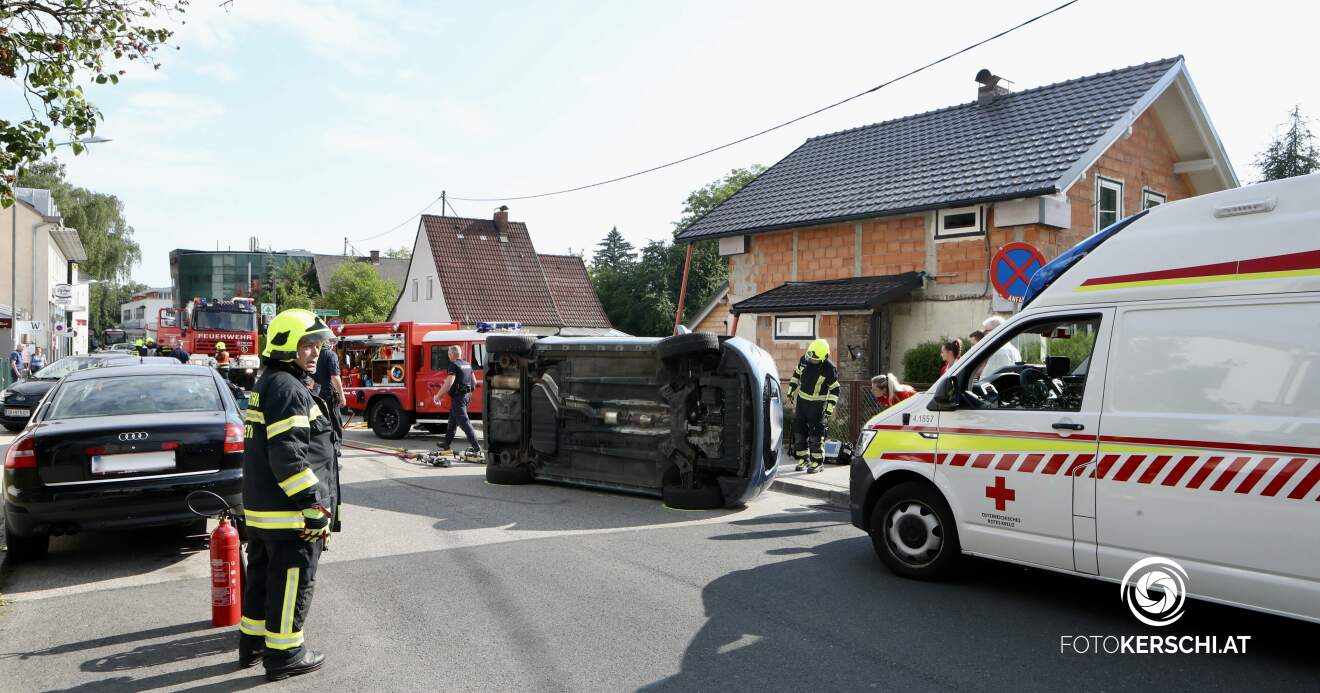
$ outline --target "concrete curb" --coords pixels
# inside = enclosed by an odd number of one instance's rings
[[[813,482],[791,478],[781,478],[777,477],[772,483],[770,490],[783,493],[822,501],[829,505],[847,509],[850,501],[850,493],[846,490],[842,490]]]

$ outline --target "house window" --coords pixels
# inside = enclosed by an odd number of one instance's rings
[[[1095,230],[1099,231],[1117,222],[1123,215],[1123,182],[1097,176],[1096,205],[1096,225]]]
[[[411,300],[412,302],[416,302],[418,299],[419,279],[414,279],[412,283]]]
[[[814,339],[816,335],[816,321],[815,316],[787,316],[775,318],[775,340],[807,340]]]
[[[141,320],[145,318],[146,309],[145,306],[141,306],[136,309],[136,319]]]
[[[433,300],[433,276],[427,276],[426,300]]]
[[[959,208],[945,209],[938,211],[935,236],[936,240],[979,236],[984,233],[982,223],[982,207],[977,206]]]
[[[1167,202],[1167,195],[1148,189],[1143,189],[1143,202],[1142,206],[1143,210],[1151,208]]]
[[[122,321],[127,322],[132,319],[131,314],[131,310],[126,309],[122,311]]]

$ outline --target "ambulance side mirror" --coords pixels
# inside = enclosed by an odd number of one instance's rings
[[[953,411],[958,409],[959,397],[957,382],[954,376],[941,380],[937,386],[927,409],[933,411]]]

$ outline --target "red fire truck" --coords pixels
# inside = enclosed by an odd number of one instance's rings
[[[253,387],[260,365],[260,359],[257,352],[258,338],[257,312],[252,299],[236,297],[231,300],[219,300],[198,297],[180,307],[160,309],[158,313],[157,343],[163,347],[182,344],[194,363],[208,364],[215,357],[217,343],[223,342],[231,359],[231,379],[235,384],[245,388]]]
[[[472,366],[476,383],[469,409],[472,418],[481,418],[487,331],[463,330],[459,323],[395,322],[382,323],[344,324],[333,328],[340,340],[337,347],[348,406],[368,423],[377,437],[388,439],[402,439],[415,424],[432,433],[444,432],[451,399],[445,395],[438,405],[433,401],[447,374],[449,345],[458,345],[463,356]]]

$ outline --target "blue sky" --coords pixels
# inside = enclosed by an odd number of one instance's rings
[[[227,11],[212,0],[196,0],[158,72],[136,68],[116,87],[91,90],[107,117],[98,134],[114,139],[84,156],[62,155],[74,183],[121,196],[144,255],[134,277],[152,285],[168,284],[167,252],[174,248],[244,248],[255,235],[263,246],[340,253],[344,240],[372,237],[408,219],[443,189],[458,197],[521,195],[608,178],[730,140],[871,86],[1057,4],[1053,2],[640,2],[476,3],[235,0]],[[1262,1],[1220,12],[1205,4],[1084,0],[1065,11],[905,82],[752,142],[639,179],[561,197],[509,203],[512,219],[526,221],[540,252],[590,249],[614,225],[636,244],[667,236],[688,192],[741,165],[775,163],[807,137],[971,100],[975,71],[984,66],[1026,88],[1182,53],[1241,179],[1255,178],[1250,163],[1294,102],[1320,117],[1320,87],[1314,77],[1309,20],[1287,3]],[[353,243],[360,252],[411,244],[417,224],[409,223],[380,239]],[[487,217],[498,202],[454,202],[461,216]]]

